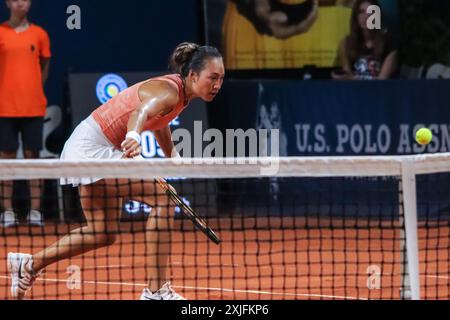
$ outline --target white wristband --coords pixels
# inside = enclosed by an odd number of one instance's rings
[[[171,158],[181,158],[180,154],[179,154],[175,148],[172,149]]]
[[[141,142],[141,137],[139,133],[135,131],[130,131],[126,134],[126,138],[130,138],[134,140],[140,144]]]

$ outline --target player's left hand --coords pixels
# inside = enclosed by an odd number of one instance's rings
[[[133,158],[139,156],[142,152],[140,144],[135,140],[131,138],[128,138],[122,142],[121,147],[125,157],[129,158]]]

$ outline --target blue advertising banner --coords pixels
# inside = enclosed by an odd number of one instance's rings
[[[210,108],[210,125],[222,129],[280,129],[280,156],[319,156],[398,155],[445,152],[450,151],[450,81],[372,81],[368,82],[274,81],[231,81],[225,84],[221,94]],[[308,179],[262,179],[244,184],[228,183],[225,187],[246,195],[240,199],[223,199],[226,203],[238,210],[244,207],[262,205],[268,202],[282,214],[306,215],[312,212],[322,215],[337,215],[390,217],[398,214],[399,200],[398,179],[391,177],[380,179],[358,179],[350,178]],[[450,175],[441,174],[417,178],[419,215],[448,214],[450,203],[448,188]],[[433,140],[427,147],[415,143],[415,133],[419,127],[429,127],[433,133]],[[266,199],[269,193],[272,199]]]
[[[214,104],[211,118],[217,121],[212,125],[224,128],[273,128],[280,129],[280,155],[291,156],[333,156],[356,155],[399,155],[425,153],[448,152],[450,148],[450,81],[408,81],[330,82],[313,81],[293,82],[266,81],[260,82],[231,81],[224,86],[222,94]],[[433,133],[433,141],[427,146],[419,146],[414,139],[415,133],[419,127],[429,127]]]

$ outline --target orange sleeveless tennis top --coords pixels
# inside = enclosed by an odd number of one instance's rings
[[[179,74],[171,74],[163,76],[152,78],[134,85],[121,92],[95,110],[92,115],[101,128],[104,134],[113,145],[119,149],[127,133],[127,126],[131,113],[142,103],[139,97],[139,89],[144,82],[151,81],[165,81],[175,83],[178,90],[179,100],[171,112],[165,115],[158,115],[146,121],[144,125],[143,131],[154,130],[159,130],[166,126],[182,112],[186,107],[183,86],[183,82]]]

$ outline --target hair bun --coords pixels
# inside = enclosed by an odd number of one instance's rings
[[[174,51],[170,60],[170,68],[175,71],[180,72],[181,72],[182,65],[183,66],[190,61],[195,53],[200,47],[198,44],[188,42],[184,42],[180,44],[179,44]]]
[[[192,71],[198,74],[206,67],[206,63],[209,59],[218,58],[222,58],[222,56],[216,48],[208,46],[201,46],[197,44],[188,42],[183,42],[178,45],[170,57],[169,62],[169,67],[172,72],[179,74],[184,78],[188,76],[190,71]]]

